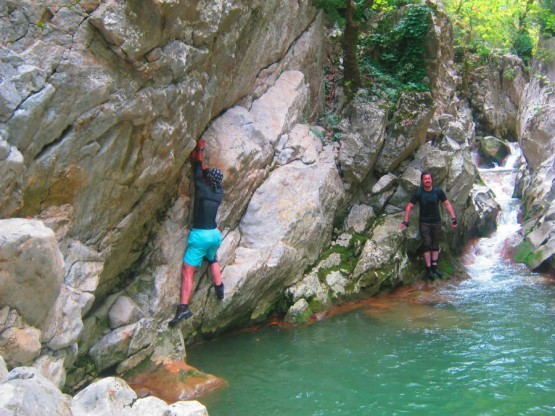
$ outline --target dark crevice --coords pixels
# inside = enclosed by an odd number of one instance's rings
[[[43,146],[36,156],[35,159],[39,159],[44,155],[52,148],[59,144],[60,143],[64,140],[66,136],[70,134],[73,128],[72,125],[68,125],[62,132],[58,138],[51,142]]]

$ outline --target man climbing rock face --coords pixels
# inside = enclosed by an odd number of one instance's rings
[[[454,210],[451,204],[447,199],[445,192],[441,189],[433,186],[433,179],[431,174],[424,171],[421,175],[421,186],[412,197],[405,209],[404,221],[401,223],[401,227],[405,229],[409,227],[409,222],[410,213],[414,205],[418,203],[420,207],[419,224],[419,229],[424,248],[424,258],[426,263],[427,271],[426,278],[431,280],[437,277],[442,277],[442,274],[437,267],[439,255],[439,243],[441,231],[441,218],[439,204],[442,201],[451,218],[451,225],[453,228],[457,227],[457,222]]]
[[[171,327],[183,320],[190,318],[192,314],[189,308],[189,303],[193,289],[193,281],[195,269],[201,266],[205,258],[209,264],[209,270],[214,282],[216,296],[221,300],[224,298],[224,285],[221,279],[221,271],[216,257],[216,253],[222,242],[222,235],[216,224],[216,217],[219,206],[223,199],[223,189],[221,185],[223,174],[219,169],[209,169],[203,165],[203,153],[205,145],[204,140],[199,140],[195,149],[192,153],[190,159],[193,165],[195,192],[195,197],[193,209],[193,225],[189,235],[181,272],[182,277],[181,296],[181,301],[177,308],[175,316],[169,323]]]

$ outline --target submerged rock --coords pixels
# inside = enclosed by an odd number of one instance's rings
[[[167,360],[152,362],[145,368],[139,370],[135,370],[129,375],[125,376],[129,384],[137,393],[140,397],[153,396],[160,398],[170,403],[185,400],[198,399],[211,392],[226,386],[227,382],[220,378],[210,374],[204,373],[181,361]]]

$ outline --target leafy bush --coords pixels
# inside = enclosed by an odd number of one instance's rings
[[[429,87],[425,80],[427,73],[424,59],[425,55],[424,45],[426,36],[430,30],[432,9],[427,6],[413,6],[404,14],[400,15],[398,11],[392,11],[384,14],[382,18],[370,32],[361,36],[362,51],[361,64],[361,71],[368,87],[384,96],[390,100],[395,101],[400,91],[428,91]]]

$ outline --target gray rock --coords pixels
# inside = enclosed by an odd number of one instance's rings
[[[180,401],[170,405],[168,409],[170,413],[169,412],[169,416],[208,416],[208,412],[206,408],[200,403],[196,401]],[[166,414],[163,415],[166,416]]]
[[[103,263],[99,253],[84,245],[80,241],[70,240],[66,252],[66,256],[65,277],[64,281],[67,286],[81,291],[94,293],[98,285],[103,268]]]
[[[372,231],[371,237],[366,242],[357,264],[353,272],[353,277],[359,281],[358,285],[361,287],[374,287],[376,291],[382,284],[393,285],[403,281],[408,258],[404,250],[404,239],[403,230],[400,229],[399,225],[402,218],[399,216],[386,216],[383,221],[378,223]]]
[[[292,128],[296,123],[302,119],[303,113],[308,101],[308,91],[303,74],[298,71],[288,71],[283,73],[273,86],[262,96],[258,99],[254,101],[250,110],[254,120],[260,130],[268,142],[273,146],[275,146],[279,137],[284,133]]]
[[[117,415],[122,414],[123,410],[131,407],[137,399],[137,395],[124,380],[114,377],[108,377],[95,382],[86,387],[74,396],[71,405],[71,409],[75,415],[87,415],[92,416],[99,415]]]
[[[0,210],[8,216],[16,212],[23,204],[23,197],[24,169],[24,159],[22,155],[15,146],[9,146],[8,143],[0,138],[0,185],[4,191],[0,197]]]
[[[306,322],[310,318],[311,312],[310,307],[307,301],[303,298],[299,299],[294,305],[290,307],[284,319],[288,322],[297,324]]]
[[[4,359],[1,354],[0,357],[0,383],[2,382],[8,373],[8,370]]]
[[[385,139],[376,167],[379,173],[384,174],[391,172],[395,169],[426,141],[427,131],[435,110],[434,101],[429,93],[403,93],[398,101],[398,106],[393,117],[393,124]]]
[[[7,415],[15,415],[38,416],[48,415],[57,416],[75,416],[70,407],[71,398],[61,393],[55,385],[40,374],[38,370],[30,367],[18,367],[10,372],[3,380],[0,384],[0,414]]]
[[[287,289],[286,292],[288,296],[290,296],[293,303],[297,302],[302,298],[309,300],[315,299],[323,305],[325,305],[328,301],[327,295],[328,291],[319,280],[317,274],[313,272],[306,275],[303,279]]]
[[[286,139],[279,150],[276,153],[276,160],[282,165],[292,162],[294,160],[300,160],[306,164],[310,164],[314,163],[318,160],[318,156],[322,149],[321,141],[312,133],[306,125],[296,124],[288,134],[284,135]]]
[[[528,80],[525,74],[524,63],[516,55],[506,55],[499,57],[492,57],[485,66],[477,68],[471,72],[469,86],[469,98],[478,123],[477,129],[484,135],[492,135],[498,137],[515,140],[517,137],[516,128],[518,113],[524,87]]]
[[[66,379],[65,363],[66,359],[66,354],[63,350],[59,352],[48,352],[47,354],[43,354],[33,363],[33,367],[39,370],[40,374],[52,382],[57,388],[61,389],[64,387]]]
[[[100,372],[116,364],[124,359],[128,356],[128,349],[137,326],[137,323],[133,323],[116,329],[103,336],[103,337],[90,348],[89,354],[95,365],[98,372]]]
[[[41,327],[43,331],[43,342],[50,348],[54,350],[62,349],[74,344],[80,339],[83,329],[82,315],[84,315],[84,311],[88,311],[92,305],[94,298],[92,294],[69,288],[64,285],[59,295]]]
[[[155,397],[150,397],[138,399],[136,394],[133,390],[124,380],[114,377],[108,377],[95,382],[78,393],[73,399],[71,406],[74,416],[115,416],[119,415],[128,416],[208,416],[206,408],[197,401],[180,401],[169,405],[165,402]]]
[[[534,233],[531,238],[524,239],[532,246],[532,251],[528,253],[526,262],[533,268],[541,266],[550,271],[555,270],[555,261],[552,238],[547,238],[539,245],[533,243],[539,240],[538,235],[546,236],[542,230],[553,221],[553,201],[555,197],[554,181],[555,177],[555,159],[553,155],[555,151],[555,96],[552,91],[555,80],[555,63],[538,58],[533,61],[530,81],[523,94],[520,108],[517,128],[519,140],[527,165],[522,169],[527,172],[521,176],[521,180],[518,186],[523,199],[525,216],[530,219],[523,224],[523,230],[524,234]],[[542,50],[553,50],[555,41],[553,37],[541,38],[538,47]]]
[[[511,150],[507,143],[495,137],[491,136],[488,136],[478,139],[480,155],[485,159],[487,163],[494,163],[500,165],[511,152]]]
[[[432,174],[434,182],[434,185],[440,185],[447,177],[449,169],[449,155],[443,151],[433,147],[428,143],[427,143],[419,147],[419,148],[415,155],[415,160],[411,164],[421,172],[428,172]]]
[[[3,356],[10,367],[14,367],[31,364],[35,358],[39,356],[41,349],[40,337],[41,333],[37,328],[26,326],[22,328],[12,327],[6,329],[0,333],[0,355]]]
[[[341,298],[346,292],[346,288],[349,281],[346,275],[340,271],[332,271],[325,275],[325,283],[330,289],[332,297],[335,299]]]
[[[131,298],[121,295],[113,304],[108,314],[108,318],[109,326],[113,329],[136,322],[144,316],[142,312]]]
[[[365,231],[371,219],[376,217],[373,209],[371,206],[363,204],[355,204],[351,209],[345,221],[345,225],[344,226],[346,230],[351,230],[357,233],[361,233]]]
[[[341,148],[338,159],[346,181],[351,182],[358,183],[362,182],[369,172],[373,169],[383,145],[385,138],[385,126],[386,114],[384,110],[377,105],[363,101],[365,100],[359,98],[352,103],[352,110],[350,112],[348,132],[341,140]]]
[[[0,272],[3,277],[0,281],[0,305],[8,305],[16,309],[27,322],[32,325],[38,325],[44,320],[49,310],[53,305],[61,289],[63,278],[63,258],[58,246],[54,233],[40,221],[13,218],[15,219],[0,220]]]

